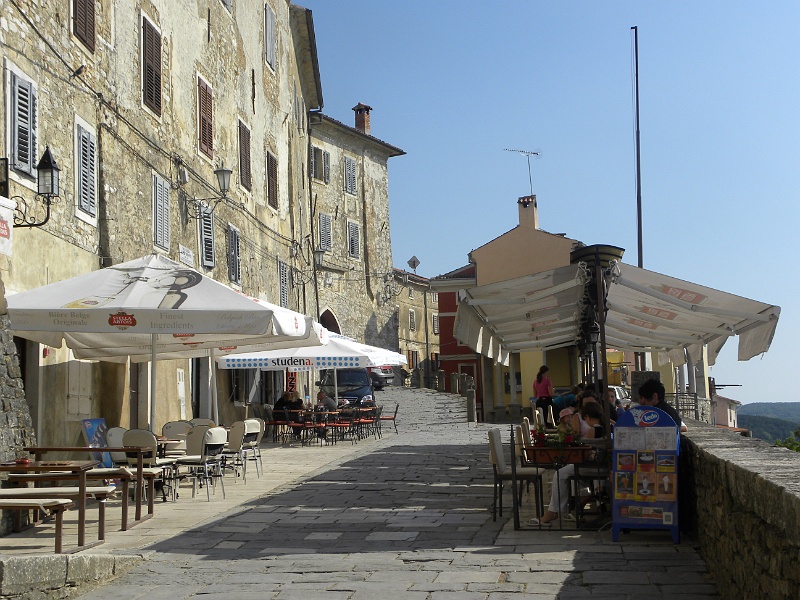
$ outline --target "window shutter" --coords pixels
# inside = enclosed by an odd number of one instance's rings
[[[344,161],[345,167],[345,190],[347,193],[355,195],[357,193],[356,182],[356,163],[354,159],[346,156]]]
[[[212,268],[215,266],[215,249],[214,226],[214,218],[213,213],[209,210],[208,206],[204,206],[203,210],[203,214],[200,220],[200,242],[202,255],[201,260],[202,266]]]
[[[81,211],[93,217],[97,217],[95,168],[96,156],[96,138],[91,132],[78,125],[78,187],[78,206]]]
[[[250,152],[250,130],[239,120],[239,143],[240,181],[243,187],[249,191],[252,189],[251,159]]]
[[[318,149],[312,146],[310,156],[310,171],[312,178],[319,178],[317,172],[317,157]]]
[[[36,140],[36,94],[33,83],[17,76],[12,71],[11,76],[12,100],[12,146],[11,150],[12,167],[16,170],[34,176],[35,172]]]
[[[349,221],[347,222],[348,229],[348,253],[351,258],[359,258],[360,254],[359,228],[356,223]]]
[[[325,183],[330,183],[330,153],[326,151],[323,154],[323,168],[324,172],[323,175],[323,179]]]
[[[409,311],[409,327],[410,331],[416,331],[416,325],[415,312],[412,308]]]
[[[278,260],[279,279],[280,289],[280,307],[289,308],[289,270],[288,266],[285,262]]]
[[[198,77],[199,137],[199,146],[201,151],[209,157],[213,159],[213,100],[212,91],[209,85]]]
[[[142,58],[143,70],[143,103],[160,117],[162,111],[161,66],[161,36],[150,22],[143,18],[143,54]]]
[[[277,39],[276,30],[276,16],[272,9],[269,5],[265,5],[265,58],[267,63],[274,69],[276,68],[276,43]]]
[[[154,218],[154,242],[156,246],[168,251],[170,247],[170,190],[169,183],[157,175],[153,175],[153,196]]]
[[[439,316],[438,314],[434,314],[432,315],[433,327],[433,333],[436,335],[440,334],[439,333]]]
[[[278,186],[277,159],[272,153],[267,153],[267,171],[268,183],[267,187],[268,195],[268,205],[275,209],[278,209]]]
[[[229,246],[229,261],[229,280],[235,283],[241,284],[240,240],[240,235],[238,229],[229,224],[229,234],[228,238]]]
[[[329,251],[332,249],[332,220],[330,215],[321,213],[319,215],[319,249]]]
[[[95,48],[95,0],[73,0],[73,33],[90,51],[94,52]]]

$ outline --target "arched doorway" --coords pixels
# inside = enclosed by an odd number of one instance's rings
[[[320,324],[330,331],[334,333],[341,334],[340,326],[336,318],[331,311],[326,309],[321,315],[319,320]]]

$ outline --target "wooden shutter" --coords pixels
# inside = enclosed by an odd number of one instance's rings
[[[240,182],[244,188],[250,191],[252,187],[251,160],[250,149],[250,132],[243,122],[239,121],[239,150]]]
[[[95,48],[95,0],[73,0],[73,33],[90,51],[94,52]]]
[[[289,270],[288,266],[285,262],[278,260],[279,279],[280,289],[280,307],[289,308]]]
[[[278,200],[278,168],[277,159],[272,153],[267,153],[267,173],[268,183],[267,187],[268,195],[268,205],[277,210],[279,205]]]
[[[323,154],[323,179],[326,184],[330,182],[330,153],[326,151]]]
[[[329,251],[332,249],[332,220],[330,215],[322,213],[319,214],[319,249]]]
[[[209,157],[213,159],[213,97],[211,88],[206,82],[198,77],[198,86],[199,146],[200,150]]]
[[[416,331],[416,325],[415,312],[412,308],[409,311],[409,327],[410,331]]]
[[[344,161],[345,167],[345,190],[347,193],[355,195],[357,193],[356,180],[356,161],[352,158],[346,156]]]
[[[439,333],[439,315],[437,314],[433,314],[432,317],[433,333],[436,335],[440,334]]]
[[[360,253],[359,232],[359,228],[357,224],[349,220],[347,224],[348,230],[348,253],[351,258],[359,258]]]
[[[214,215],[206,205],[199,224],[200,229],[201,263],[204,267],[213,268],[215,265],[215,249],[214,226]]]
[[[229,224],[229,234],[228,239],[229,245],[228,252],[229,278],[231,282],[241,284],[240,240],[240,235],[238,229]]]
[[[11,143],[11,164],[14,169],[35,177],[36,153],[36,136],[37,132],[36,111],[36,92],[32,82],[19,77],[12,72],[11,77],[12,110],[11,115],[12,122]]]
[[[319,150],[318,148],[312,146],[310,156],[310,163],[309,168],[312,178],[318,178],[317,171],[317,154]]]
[[[148,20],[143,18],[142,52],[143,78],[143,103],[151,110],[160,116],[162,111],[161,64],[161,37],[154,27]]]
[[[78,141],[78,206],[80,210],[92,217],[97,217],[96,194],[96,138],[91,132],[78,125],[77,129]]]
[[[157,175],[153,175],[154,241],[155,245],[167,251],[170,249],[170,188],[169,183]]]
[[[276,44],[277,40],[276,21],[275,14],[272,9],[268,4],[265,4],[265,58],[267,62],[273,70],[276,68]]]

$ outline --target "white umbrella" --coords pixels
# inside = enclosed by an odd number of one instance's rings
[[[175,356],[183,352],[234,346],[253,345],[294,339],[300,343],[314,343],[312,322],[309,317],[253,300],[189,268],[160,255],[153,255],[92,272],[8,297],[8,310],[14,334],[54,347],[61,347],[63,342],[80,357],[89,357],[96,348],[96,357],[105,359],[104,354],[144,356],[149,346],[151,362],[151,428],[155,420],[155,383],[156,357]]]

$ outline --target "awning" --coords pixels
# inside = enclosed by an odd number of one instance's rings
[[[769,349],[780,314],[780,307],[756,301],[614,261],[605,272],[607,289],[605,333],[607,347],[644,352],[660,352],[659,360],[683,365],[686,353],[695,361],[700,359],[703,346],[708,346],[708,363],[713,365],[718,353],[729,337],[739,336],[739,360],[747,360]],[[578,344],[582,324],[589,309],[585,288],[592,276],[582,264],[559,268],[538,274],[467,289],[459,306],[454,329],[454,337],[475,351],[507,365],[507,353],[512,351],[545,350]]]

